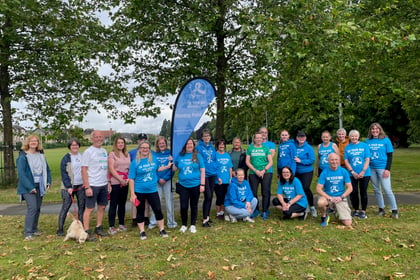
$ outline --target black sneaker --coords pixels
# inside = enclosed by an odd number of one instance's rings
[[[65,235],[63,230],[57,230],[56,235],[59,236],[64,236]]]
[[[103,237],[108,236],[108,233],[103,230],[103,226],[102,225],[95,228],[95,234],[96,234]]]
[[[86,241],[92,242],[96,241],[96,237],[93,235],[92,235],[90,230],[86,230],[86,233],[88,233],[88,237],[87,237]]]
[[[392,218],[395,219],[399,219],[399,217],[398,210],[392,210]]]
[[[202,226],[208,228],[212,226],[210,224],[209,221],[205,221],[207,222],[203,222],[202,225]]]
[[[145,232],[143,231],[144,232],[140,232],[140,239],[142,240],[146,240],[147,238],[147,236]]]
[[[379,208],[378,213],[377,215],[379,216],[383,216],[381,217],[385,216],[385,210],[383,208]]]
[[[167,238],[168,236],[167,231],[166,233],[165,229],[161,229],[163,230],[160,230],[160,236],[164,238]]]

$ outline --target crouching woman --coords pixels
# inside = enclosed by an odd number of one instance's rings
[[[307,214],[306,210],[308,203],[306,196],[301,183],[299,179],[295,178],[290,167],[287,166],[282,168],[279,178],[277,194],[277,197],[274,198],[272,202],[274,206],[278,209],[283,212],[283,219],[289,219],[296,218],[305,219]]]
[[[245,180],[245,174],[244,169],[238,168],[235,173],[236,176],[232,178],[232,181],[228,188],[228,191],[225,197],[224,205],[227,213],[231,222],[235,222],[239,219],[243,219],[243,221],[248,222],[255,222],[250,216],[254,211],[257,205],[258,201],[254,196],[250,186],[247,180]]]

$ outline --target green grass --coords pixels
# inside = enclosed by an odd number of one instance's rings
[[[78,244],[73,241],[64,242],[55,235],[57,215],[41,214],[40,228],[45,234],[31,242],[22,242],[24,216],[0,216],[0,279],[341,279],[417,279],[420,268],[418,216],[420,205],[399,205],[401,219],[380,218],[375,215],[376,206],[368,207],[368,220],[355,220],[352,228],[343,228],[334,218],[327,228],[320,227],[319,219],[309,218],[305,221],[279,221],[279,214],[272,209],[273,214],[267,222],[257,218],[255,224],[218,222],[208,229],[198,228],[198,234],[182,234],[176,230],[168,230],[170,237],[166,239],[159,238],[157,229],[147,230],[148,240],[139,241],[137,229],[84,244]],[[398,192],[419,191],[420,148],[396,149],[392,171],[393,189]],[[53,173],[53,188],[45,197],[45,202],[59,201],[59,162],[67,149],[55,149],[45,151]],[[0,190],[0,203],[17,203],[15,189]],[[276,189],[275,179],[273,181],[273,194]],[[178,209],[175,217],[180,224]],[[106,217],[103,225],[108,224]]]
[[[7,279],[341,279],[396,279],[404,276],[404,279],[418,279],[418,272],[420,268],[418,215],[420,205],[400,206],[401,218],[396,220],[374,216],[374,208],[368,208],[369,220],[356,220],[352,228],[345,228],[337,223],[333,217],[329,227],[323,228],[319,226],[319,219],[309,218],[305,221],[279,221],[275,212],[269,221],[264,221],[258,218],[255,224],[239,222],[234,225],[224,221],[218,221],[209,229],[198,227],[198,232],[194,235],[188,232],[183,235],[176,230],[168,230],[169,238],[163,239],[159,237],[157,229],[147,230],[148,240],[141,241],[138,236],[138,230],[134,229],[93,242],[78,244],[73,241],[62,242],[63,238],[55,236],[56,222],[56,215],[41,215],[40,225],[45,234],[31,242],[23,242],[22,229],[24,216],[0,216],[1,228],[0,279]]]

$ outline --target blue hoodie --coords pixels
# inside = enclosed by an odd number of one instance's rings
[[[254,197],[253,193],[247,180],[244,180],[240,185],[236,177],[233,177],[231,183],[228,188],[228,191],[225,197],[224,206],[233,206],[237,208],[246,208],[246,202],[251,202]]]
[[[198,144],[196,149],[202,157],[204,161],[205,167],[205,173],[206,177],[217,176],[217,171],[219,167],[219,165],[216,159],[216,151],[214,147],[211,142],[207,145],[201,140],[199,140]]]
[[[296,173],[300,173],[301,174],[313,171],[313,165],[315,161],[315,155],[314,150],[311,145],[310,145],[305,141],[303,145],[301,146],[300,147],[297,141],[295,141],[297,156],[301,161],[301,162],[296,164]]]
[[[169,159],[168,159],[171,154],[170,150],[168,149],[164,150],[166,151],[157,152],[153,151],[153,155],[155,156],[156,160],[158,163],[158,168],[163,166],[167,166],[169,161]],[[159,172],[157,172],[158,180],[160,179],[164,179],[166,181],[170,180],[171,176],[171,169],[167,169]]]
[[[278,151],[277,166],[278,170],[286,166],[290,167],[294,175],[296,172],[296,163],[294,159],[297,155],[296,146],[293,140],[290,139],[290,140],[283,142],[278,145]]]

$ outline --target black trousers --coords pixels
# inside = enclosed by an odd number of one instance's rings
[[[249,177],[249,181],[253,194],[257,199],[258,201],[258,185],[261,184],[262,203],[262,212],[266,212],[269,209],[271,196],[271,189],[272,173],[266,173],[262,178],[257,176],[256,174],[250,174]],[[259,210],[259,201],[256,208],[256,210]]]

